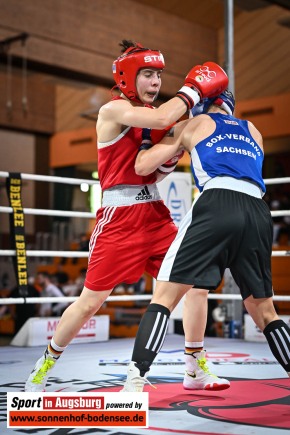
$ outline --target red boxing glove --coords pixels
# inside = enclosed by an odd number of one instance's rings
[[[167,175],[174,171],[175,167],[176,168],[178,161],[182,158],[184,154],[184,150],[181,150],[174,156],[166,162],[158,167],[157,170],[159,172],[162,174],[166,174]]]
[[[207,62],[202,65],[198,65],[192,68],[185,78],[184,86],[175,94],[184,101],[184,102],[189,110],[203,98],[211,98],[220,94],[228,87],[228,77],[224,70],[217,64],[213,62]]]

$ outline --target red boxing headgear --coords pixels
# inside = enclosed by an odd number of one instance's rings
[[[134,47],[130,47],[119,57],[114,61],[112,67],[114,80],[122,93],[131,100],[141,102],[138,96],[136,85],[136,78],[140,69],[145,68],[153,68],[161,70],[165,67],[165,64],[163,56],[161,52],[157,50],[152,50],[144,47],[139,43]]]

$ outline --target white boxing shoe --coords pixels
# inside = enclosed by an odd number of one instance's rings
[[[226,389],[230,387],[230,382],[211,373],[210,373],[205,356],[205,350],[191,354],[185,354],[187,371],[186,370],[183,382],[184,389],[191,390],[209,390],[213,391],[222,390]]]
[[[45,353],[37,362],[26,382],[24,391],[29,392],[41,392],[45,391],[45,387],[50,373],[54,366],[56,361],[52,357]]]
[[[145,383],[151,384],[150,385],[154,388],[155,388],[147,379],[147,373],[145,373],[144,377],[140,375],[140,370],[136,367],[136,363],[132,361],[131,361],[128,367],[127,374],[127,378],[123,388],[120,392],[143,392],[143,390]]]

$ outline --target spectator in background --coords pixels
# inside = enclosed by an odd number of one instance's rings
[[[280,244],[289,244],[290,238],[290,216],[284,215],[286,216],[283,216],[279,234],[278,237],[278,241],[280,238]],[[281,210],[289,211],[290,209],[290,199],[289,194],[285,193],[284,193],[281,198]]]
[[[39,308],[39,304],[32,304],[29,303],[25,304],[16,304],[14,310],[13,308],[12,316],[14,316],[15,322],[15,333],[17,333],[25,323],[28,319],[34,317],[38,315]],[[35,286],[35,281],[34,277],[29,277],[28,280],[27,290],[28,292],[27,297],[39,297],[39,292]],[[17,298],[21,297],[18,286],[17,286],[12,289],[10,296],[12,298]]]
[[[8,317],[12,314],[10,314],[9,306],[5,304],[6,305],[1,305],[1,299],[4,298],[9,297],[10,295],[9,289],[5,288],[1,289],[0,290],[0,319],[3,319]]]
[[[145,274],[143,274],[138,281],[132,284],[128,285],[127,291],[129,292],[127,293],[138,294],[144,294],[146,289],[146,278]]]
[[[272,217],[273,223],[273,244],[274,246],[278,246],[279,242],[279,238],[280,232],[282,226],[283,218],[282,216],[274,216]],[[277,211],[281,210],[281,204],[279,199],[276,195],[270,202],[270,210],[273,211]]]
[[[274,223],[273,228],[273,245],[276,246],[290,243],[289,242],[290,234],[290,216],[273,216],[272,218]],[[272,196],[270,203],[270,211],[285,211],[289,210],[290,206],[290,202],[289,197],[287,193],[279,192],[275,192]]]
[[[9,276],[7,272],[4,272],[1,277],[0,283],[1,289],[5,289],[9,288]]]
[[[50,273],[45,272],[41,272],[37,274],[37,279],[38,283],[41,288],[41,297],[60,297],[64,296],[60,288],[59,288],[54,284],[52,282]],[[50,303],[41,303],[39,310],[39,316],[42,317],[56,316],[60,316],[64,310],[68,305],[68,303],[59,302],[54,304]]]
[[[79,247],[78,245],[78,250],[84,252],[88,252],[89,250],[89,239],[85,233],[82,233],[79,238],[79,243],[78,241]],[[73,264],[77,264],[79,259],[78,258],[74,258],[73,260]]]
[[[82,233],[84,234],[81,234],[79,244],[79,250],[82,251],[89,251],[89,239],[86,234]]]
[[[69,275],[63,270],[63,266],[62,263],[58,263],[57,266],[56,272],[53,275],[56,281],[54,282],[56,286],[60,288],[60,289],[64,288],[62,287],[67,284],[69,280]]]
[[[79,276],[77,277],[73,283],[67,285],[63,287],[64,293],[68,296],[79,296],[84,286],[85,279],[86,273],[87,268],[81,268],[79,272]]]
[[[82,268],[81,267],[79,276],[76,278],[75,283],[77,288],[76,295],[80,295],[81,292],[84,286],[85,279],[87,270],[86,268]]]

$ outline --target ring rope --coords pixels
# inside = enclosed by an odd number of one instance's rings
[[[274,184],[278,184],[289,183],[290,181],[290,177],[284,177],[280,178],[274,178],[264,179],[264,183],[267,185]]]
[[[276,211],[271,211],[271,216],[274,217],[286,216],[290,216],[290,210],[276,210],[278,211],[274,210]]]
[[[61,216],[70,217],[91,218],[95,218],[97,214],[84,211],[75,211],[53,210],[47,210],[39,208],[23,208],[23,213],[26,214],[38,215],[51,216]],[[270,212],[273,217],[284,216],[290,216],[290,210],[274,210]],[[8,207],[0,206],[0,213],[13,213],[13,207]]]
[[[92,185],[97,183],[99,181],[96,179],[92,180],[86,179],[80,179],[65,177],[50,176],[33,174],[21,173],[21,177],[22,179],[38,181],[57,182],[57,183],[72,184],[78,185],[84,183]],[[278,178],[274,178],[264,179],[264,183],[267,185],[273,184],[290,183],[290,177],[282,177]],[[0,171],[0,177],[8,178],[10,172]]]
[[[47,257],[56,257],[77,258],[83,258],[88,257],[89,253],[86,251],[57,251],[35,250],[27,250],[26,253],[27,256],[34,257],[42,256]],[[272,256],[278,257],[279,256],[286,256],[290,255],[290,251],[286,250],[277,251],[279,250],[272,252]],[[13,250],[0,250],[0,256],[15,256],[17,251]]]
[[[31,215],[59,216],[66,217],[70,217],[91,218],[95,218],[95,213],[88,212],[68,211],[51,210],[41,209],[27,208],[23,208],[23,210],[24,214]],[[290,216],[290,210],[274,210],[276,211],[271,211],[271,213],[272,217],[289,216]],[[0,213],[12,213],[14,208],[10,207],[0,206]]]
[[[79,185],[83,183],[86,183],[90,185],[93,185],[99,182],[97,179],[92,180],[86,179],[81,179],[65,177],[51,176],[41,175],[31,174],[21,173],[21,177],[22,179],[38,181],[54,182],[58,183],[69,184]],[[9,172],[0,171],[0,177],[8,178],[9,176]]]
[[[27,250],[26,253],[27,256],[34,257],[42,256],[47,257],[58,257],[77,258],[85,258],[89,255],[88,251],[55,251],[35,250]],[[16,255],[16,251],[14,250],[0,250],[0,256],[12,256]]]
[[[36,215],[55,216],[70,217],[91,218],[95,218],[95,213],[88,212],[68,211],[51,210],[41,209],[27,208],[23,208],[23,210],[24,214],[31,215]],[[0,206],[0,212],[3,213],[11,213],[13,212],[13,208],[11,207]]]
[[[80,297],[74,296],[64,296],[62,297],[40,297],[18,298],[1,298],[1,304],[5,305],[29,303],[29,304],[38,303],[57,303],[55,302],[63,303],[68,302],[68,303],[76,301]],[[132,301],[151,300],[153,295],[149,294],[147,295],[131,295],[113,296],[109,296],[106,300],[106,302],[127,301]],[[237,294],[223,294],[217,293],[215,294],[209,293],[208,296],[209,299],[228,300],[242,300],[241,295]],[[290,296],[274,295],[273,298],[274,301],[290,301]]]

